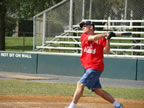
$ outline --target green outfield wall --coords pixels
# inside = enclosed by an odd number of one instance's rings
[[[58,75],[75,76],[80,76],[83,74],[84,70],[80,63],[80,57],[78,56],[73,56],[55,55],[51,54],[31,53],[24,53],[10,52],[6,52],[2,51],[4,52],[0,52],[0,72],[20,72],[24,73],[43,74],[54,74]],[[102,75],[102,77],[109,78],[120,79],[139,80],[144,80],[144,59],[139,59],[121,58],[104,58],[105,69]]]
[[[82,75],[84,69],[83,68],[80,64],[80,57],[78,56],[67,56],[51,55],[43,55],[39,54],[38,57],[38,73],[46,74],[50,74],[65,75],[74,76],[78,76]]]
[[[16,72],[31,73],[36,73],[37,69],[37,54],[24,53],[10,52],[0,52],[0,71],[3,72]]]
[[[137,80],[144,80],[144,59],[142,60],[138,60],[137,63]]]
[[[135,80],[136,79],[137,65],[136,66],[137,59],[133,59],[121,58],[104,58],[105,69],[103,75],[101,76],[111,78],[121,79],[120,78],[124,79],[128,79]]]

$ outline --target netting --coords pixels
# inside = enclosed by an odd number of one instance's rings
[[[144,19],[144,5],[143,0],[73,0],[72,17],[72,25],[78,24],[82,19],[108,19],[109,17],[114,20],[120,20],[124,19],[131,20],[140,20]],[[35,17],[34,29],[35,45],[42,45],[43,42],[42,41],[51,39],[51,37],[54,37],[63,33],[65,32],[63,31],[69,29],[69,25],[70,7],[70,0],[63,0],[64,2],[57,6],[56,7],[44,12],[40,15]],[[46,14],[46,16],[44,19],[44,14]],[[45,36],[46,37],[42,38],[44,34]]]
[[[70,6],[69,2],[65,2],[63,3],[55,8],[54,8],[49,11],[45,12],[42,14],[38,16],[34,17],[34,43],[37,47],[38,46],[43,44],[43,41],[45,41],[49,39],[50,41],[51,37],[53,37],[57,35],[59,35],[65,31],[63,30],[68,28],[69,18],[69,6]],[[45,13],[45,17],[44,15]]]
[[[94,19],[108,19],[106,18],[111,17],[113,19],[125,19],[129,20],[131,19],[136,20],[140,20],[144,18],[144,4],[142,0],[92,0],[92,8],[91,13],[92,11],[91,18]],[[90,0],[86,0],[86,15],[85,17],[86,19],[89,18],[90,10],[89,12],[90,6]]]

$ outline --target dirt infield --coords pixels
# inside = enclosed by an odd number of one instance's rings
[[[72,99],[72,97],[68,96],[16,96],[4,95],[0,95],[0,108],[66,108],[71,101]],[[96,97],[82,97],[79,102],[77,106],[77,108],[113,108],[113,106],[104,100],[100,98]],[[125,108],[144,108],[144,100],[139,100],[123,99],[116,99],[120,102],[124,104]]]

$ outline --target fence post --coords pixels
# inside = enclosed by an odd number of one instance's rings
[[[92,4],[93,0],[90,0],[90,4],[89,11],[89,19],[93,18],[92,17]]]
[[[36,37],[36,29],[35,31],[36,27],[36,24],[35,26],[36,22],[36,18],[34,16],[33,18],[33,50],[35,50],[35,49],[36,44],[35,46],[36,39],[35,35]]]
[[[72,30],[73,22],[73,18],[72,20],[73,16],[73,0],[70,0],[70,8],[69,12],[70,10],[69,15],[69,30]]]
[[[25,51],[25,33],[24,31],[22,38],[23,36],[23,51]]]
[[[82,20],[86,19],[85,18],[85,0],[83,0],[82,9]]]
[[[46,13],[44,13],[43,16],[43,29],[42,34],[43,32],[42,37],[42,46],[46,45],[45,44],[45,40],[46,30]]]
[[[125,21],[127,18],[127,0],[125,0],[125,5],[124,16]]]

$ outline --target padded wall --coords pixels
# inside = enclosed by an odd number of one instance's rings
[[[32,73],[36,73],[37,69],[37,54],[24,53],[8,52],[0,52],[0,71],[3,72],[17,72]]]
[[[78,76],[82,76],[84,69],[81,65],[79,56],[69,56],[44,54],[37,54],[25,53],[7,52],[1,51],[0,54],[0,72],[18,72],[31,73],[38,74],[36,73],[43,74],[54,74],[59,75]],[[105,69],[102,75],[102,77],[109,78],[120,79],[139,80],[144,80],[144,60],[140,59],[112,58],[104,58]]]
[[[104,74],[101,76],[105,77],[119,79],[124,79],[135,80],[136,78],[136,59],[132,59],[120,58],[106,58],[104,59],[105,69]]]
[[[78,76],[82,75],[83,71],[83,67],[80,64],[80,57],[78,56],[66,56],[50,55],[45,55],[39,54],[38,57],[38,73],[47,74],[52,74],[63,75]]]
[[[138,58],[137,69],[137,80],[144,80],[144,58],[143,60],[139,60]]]

